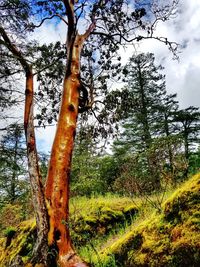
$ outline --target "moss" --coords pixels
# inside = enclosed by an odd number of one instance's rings
[[[200,266],[200,204],[200,173],[185,183],[165,202],[161,213],[152,213],[150,218],[146,219],[130,228],[120,239],[115,240],[99,252],[95,249],[94,256],[90,255],[91,261],[95,267],[133,266],[143,267],[147,266],[156,267],[169,267]],[[105,200],[92,199],[88,201],[87,209],[83,210],[81,206],[81,212],[74,213],[73,219],[70,223],[72,238],[78,246],[82,245],[84,247],[87,243],[91,244],[91,239],[95,240],[111,232],[115,227],[132,220],[132,216],[136,214],[138,210],[131,201],[115,199],[113,202]],[[35,223],[32,221],[21,223],[16,229],[16,233],[9,246],[5,248],[6,239],[0,239],[0,267],[8,267],[18,254],[24,263],[28,263],[35,237]]]
[[[134,215],[138,212],[138,208],[134,205],[130,205],[126,207],[123,209],[124,214],[133,216]]]
[[[123,214],[122,211],[118,210],[115,210],[108,207],[103,207],[101,210],[99,218],[99,222],[104,225],[111,224],[109,223],[122,221],[125,219]]]
[[[128,204],[127,210],[125,210],[125,206],[122,205],[123,202],[119,201],[119,206],[115,200],[113,207],[111,202],[96,201],[96,209],[90,209],[90,213],[82,215],[76,218],[72,225],[72,238],[75,243],[77,247],[85,245],[91,238],[95,238],[95,239],[99,236],[105,235],[112,231],[120,225],[127,222],[131,222],[130,218],[130,214],[135,214],[136,210],[135,206]],[[127,201],[123,203],[127,205]]]
[[[4,232],[4,236],[8,238],[12,238],[15,234],[16,232],[16,228],[12,227],[9,227],[5,229]]]
[[[89,226],[93,226],[97,224],[97,217],[93,216],[86,216],[84,219],[85,223],[89,225]]]
[[[182,212],[187,210],[192,207],[193,209],[197,205],[199,205],[200,197],[200,174],[196,174],[198,175],[193,176],[190,180],[184,183],[182,187],[175,192],[166,202],[164,206],[164,212],[166,220],[172,221],[176,220],[182,220]]]
[[[30,252],[32,251],[32,245],[34,242],[35,237],[36,233],[36,227],[35,222],[34,220],[30,220],[22,223],[16,228],[15,236],[16,237],[12,239],[10,244],[6,248],[6,239],[2,239],[1,242],[2,247],[0,250],[0,267],[3,267],[10,266],[13,261],[17,256],[21,257],[21,260],[25,263],[26,263],[30,256]]]
[[[112,255],[117,262],[117,266],[121,264],[123,266],[136,266],[167,267],[178,267],[191,266],[195,267],[200,266],[200,225],[200,174],[198,174],[182,185],[164,204],[163,209],[161,214],[154,213],[149,219],[144,221],[134,228],[128,233],[113,243],[110,247],[105,249],[100,253],[102,262]]]

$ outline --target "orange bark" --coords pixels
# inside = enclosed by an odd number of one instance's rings
[[[78,112],[80,77],[80,54],[84,38],[83,35],[77,35],[73,44],[72,44],[70,49],[71,59],[68,63],[66,74],[64,81],[62,99],[56,134],[52,148],[47,177],[46,190],[46,202],[48,210],[50,228],[48,238],[49,245],[56,245],[58,249],[58,258],[59,266],[63,267],[88,266],[81,261],[75,252],[70,239],[68,222],[69,216],[69,184],[71,164],[71,160],[74,142]]]

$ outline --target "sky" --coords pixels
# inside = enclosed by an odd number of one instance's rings
[[[156,62],[165,68],[164,73],[166,76],[166,85],[168,93],[177,93],[177,98],[182,109],[192,105],[200,108],[200,32],[200,0],[180,0],[179,7],[179,11],[175,17],[175,18],[166,22],[158,24],[155,34],[166,37],[170,40],[179,43],[181,47],[179,55],[179,60],[172,60],[173,55],[172,54],[165,45],[154,40],[149,40],[143,41],[140,45],[136,47],[137,53],[144,52],[151,52],[155,54]],[[35,32],[35,37],[41,42],[49,42],[57,40],[65,41],[66,35],[66,27],[64,23],[57,24],[55,28],[54,24],[46,23]],[[37,132],[38,143],[40,150],[49,151],[50,149],[55,132],[55,127],[48,127],[44,130],[40,129]],[[121,50],[123,61],[124,64],[136,49],[132,46],[128,46],[125,50]]]

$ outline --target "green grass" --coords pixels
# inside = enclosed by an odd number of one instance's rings
[[[73,208],[72,213],[78,212],[77,218],[83,217],[86,223],[90,225],[98,225],[98,221],[101,222],[105,219],[106,230],[100,222],[100,227],[94,228],[86,227],[87,230],[85,235],[78,232],[79,242],[75,242],[76,248],[81,257],[91,264],[95,262],[95,266],[107,266],[109,264],[100,258],[101,251],[109,248],[114,241],[120,239],[125,234],[129,232],[142,222],[150,217],[155,210],[160,210],[161,200],[164,201],[170,193],[168,190],[163,196],[163,193],[134,198],[120,197],[113,195],[100,196],[96,198],[86,199],[88,198],[81,198],[73,199],[71,208]],[[116,218],[120,218],[120,213],[123,217],[113,224],[108,216],[116,214]],[[115,257],[109,257],[109,262],[112,262],[108,266],[115,266]],[[135,208],[139,211],[133,217]],[[76,236],[72,235],[72,239],[76,241]],[[92,231],[95,235],[93,236],[88,232]],[[110,221],[112,225],[108,225]],[[84,208],[88,206],[88,209]],[[83,241],[84,237],[86,241]]]
[[[158,267],[200,267],[200,173],[182,185],[173,193],[169,191],[153,195],[134,198],[122,197],[111,195],[101,196],[89,198],[83,197],[71,199],[70,206],[70,211],[71,217],[69,224],[73,241],[80,256],[93,266],[98,267],[122,267],[127,266],[143,267],[147,266]],[[35,235],[35,223],[28,221],[14,228],[9,245],[5,249],[6,238],[0,240],[0,267],[10,266],[11,261],[19,254],[24,262],[28,261],[33,247]],[[12,227],[7,229],[8,233],[13,229]]]
[[[122,198],[115,196],[107,195],[109,196],[102,197],[102,196],[94,198],[86,199],[88,198],[78,198],[71,201],[70,209],[71,217],[70,223],[72,238],[76,247],[80,251],[87,251],[90,255],[90,251],[99,244],[104,242],[110,237],[108,236],[114,235],[131,224],[133,220],[137,214],[139,209],[139,204],[137,207],[130,198]]]
[[[98,253],[98,258],[94,255],[93,260],[93,266],[102,266],[98,263],[101,262],[103,266],[111,266],[115,260],[115,266],[131,266],[140,267],[144,266],[161,267],[185,267],[183,266],[191,267],[200,266],[200,182],[200,174],[197,174],[184,184],[170,196],[164,204],[161,213],[155,212],[147,219],[136,225],[131,230],[109,246]]]

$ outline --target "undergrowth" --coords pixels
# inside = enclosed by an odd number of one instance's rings
[[[111,195],[88,198],[81,197],[72,199],[70,205],[70,210],[71,218],[69,224],[73,241],[80,256],[92,266],[99,267],[143,267],[147,266],[158,267],[196,267],[200,266],[200,174],[193,177],[172,194],[170,191],[163,193],[146,197],[130,198]],[[25,264],[30,258],[36,235],[35,221],[27,221],[19,225],[7,226],[4,230],[4,238],[0,239],[0,267],[8,267],[16,257],[20,257],[20,260]],[[165,202],[161,203],[160,199]]]
[[[137,225],[131,230],[109,246],[99,252],[98,255],[93,257],[93,266],[123,266],[130,267],[128,266],[140,267],[144,266],[161,267],[196,267],[200,266],[200,182],[200,174],[197,174],[192,178],[181,186],[175,193],[171,195],[163,205],[161,214],[156,211],[150,217]]]

